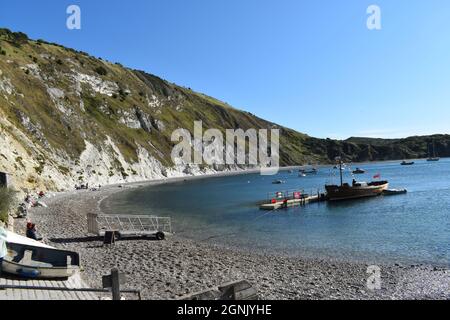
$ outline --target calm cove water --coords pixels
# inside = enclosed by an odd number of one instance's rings
[[[308,190],[322,188],[326,182],[332,181],[331,168],[320,168],[319,174],[299,178],[297,171],[293,173],[283,172],[271,178],[253,174],[212,178],[134,189],[116,195],[103,201],[102,208],[105,212],[127,214],[147,214],[171,217],[175,232],[189,238],[208,241],[228,246],[306,256],[377,262],[434,263],[448,266],[450,262],[450,159],[442,159],[438,162],[416,161],[415,166],[400,166],[399,162],[387,162],[359,165],[368,172],[358,177],[359,181],[370,180],[378,172],[391,183],[390,188],[407,188],[409,193],[405,195],[382,197],[337,203],[316,203],[301,207],[273,212],[260,211],[258,203],[268,198],[268,193],[291,189],[301,189]],[[274,179],[287,180],[285,185],[272,185]],[[346,172],[345,179],[351,181],[350,173]]]

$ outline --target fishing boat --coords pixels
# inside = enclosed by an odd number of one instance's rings
[[[67,279],[76,273],[80,267],[80,261],[78,253],[56,249],[50,246],[41,243],[18,235],[8,231],[6,240],[7,246],[7,254],[3,261],[2,268],[2,272],[23,278],[38,279]]]
[[[366,173],[366,171],[362,169],[358,168],[355,168],[357,169],[352,172],[354,174],[362,174]]]
[[[327,194],[327,199],[330,201],[336,201],[354,199],[378,196],[382,194],[384,190],[388,189],[389,185],[389,181],[375,181],[367,183],[368,182],[358,182],[355,180],[353,180],[352,184],[344,183],[343,178],[342,170],[340,170],[340,185],[326,185],[325,187]],[[343,168],[342,167],[342,162],[339,157],[339,169]]]
[[[400,164],[403,166],[410,166],[415,164],[416,163],[412,161],[410,162],[404,161]]]
[[[440,161],[440,158],[436,156],[435,145],[434,141],[433,140],[432,149],[434,151],[430,152],[430,148],[428,148],[429,158],[426,160],[429,162],[435,162]]]

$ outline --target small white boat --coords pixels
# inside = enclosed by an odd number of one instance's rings
[[[387,189],[383,191],[383,195],[395,195],[406,194],[408,192],[407,189]]]
[[[65,279],[70,277],[76,273],[80,267],[80,261],[78,253],[56,249],[50,246],[46,245],[34,240],[23,237],[11,232],[7,232],[7,256],[3,259],[2,272],[23,278],[42,279]]]

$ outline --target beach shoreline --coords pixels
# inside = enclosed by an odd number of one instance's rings
[[[229,248],[206,242],[194,241],[178,235],[171,236],[166,241],[138,240],[118,241],[114,247],[110,248],[103,247],[102,240],[87,233],[86,214],[91,213],[101,213],[101,201],[119,192],[139,187],[152,186],[180,181],[250,173],[246,171],[204,176],[171,178],[167,179],[107,186],[98,191],[74,191],[57,194],[44,200],[49,208],[32,208],[29,218],[37,225],[47,244],[58,248],[79,252],[83,268],[82,277],[92,287],[101,287],[101,276],[108,274],[111,268],[116,267],[127,275],[127,287],[140,289],[144,299],[175,299],[184,295],[214,287],[227,282],[245,279],[254,285],[262,299],[284,300],[289,299],[450,299],[450,272],[446,268],[421,264],[412,265],[392,264],[380,264],[382,285],[380,290],[370,290],[367,286],[367,280],[371,274],[367,274],[368,263],[304,257],[296,257]],[[24,231],[24,219],[16,219],[15,227],[18,232]]]

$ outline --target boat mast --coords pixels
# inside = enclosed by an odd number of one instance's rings
[[[340,176],[341,188],[343,185],[343,181],[342,166],[342,159],[343,158],[339,157],[339,166]]]

